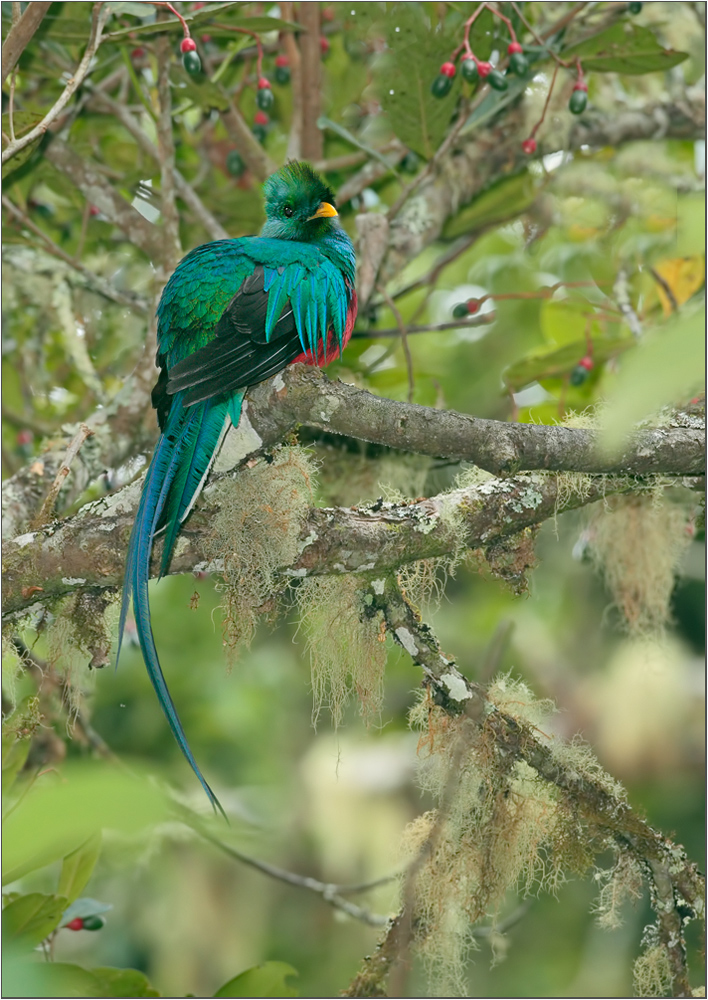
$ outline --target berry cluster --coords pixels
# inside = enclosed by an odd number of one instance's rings
[[[461,56],[460,70],[463,79],[471,84],[477,84],[481,79],[494,89],[502,92],[508,89],[510,75],[524,77],[529,71],[529,62],[522,45],[517,39],[511,21],[489,3],[482,3],[465,23],[463,41],[453,52],[449,60],[444,62],[431,85],[431,93],[437,98],[442,99],[450,93],[457,72],[456,61]],[[476,56],[470,45],[470,30],[475,20],[485,8],[506,25],[511,39],[507,46],[505,72]],[[537,151],[535,133],[543,122],[555,82],[558,66],[569,68],[574,66],[577,77],[569,102],[569,110],[574,114],[581,114],[587,107],[587,87],[579,60],[572,65],[554,55],[557,64],[542,116],[529,135],[521,144],[522,151],[530,156]],[[642,4],[630,5],[640,8]]]
[[[105,925],[105,921],[103,917],[95,915],[74,918],[65,925],[66,929],[74,931],[84,930],[91,931],[98,931]]]

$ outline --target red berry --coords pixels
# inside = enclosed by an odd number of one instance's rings
[[[454,77],[456,73],[456,69],[454,63],[448,61],[442,64],[440,68],[440,74],[449,78]]]
[[[487,77],[492,70],[492,65],[488,62],[482,61],[478,61],[477,66],[478,72],[480,77],[483,78]]]
[[[33,431],[26,429],[19,431],[16,439],[18,445],[22,446],[30,444],[33,440]]]
[[[97,216],[100,212],[100,211],[96,206],[92,205],[91,205],[89,209],[89,212],[90,216]]]
[[[327,54],[330,49],[330,43],[328,38],[324,36],[320,36],[320,46],[322,54]]]
[[[266,77],[262,77],[258,79],[257,86],[259,90],[270,89],[271,87],[270,81]]]
[[[287,55],[281,54],[276,57],[275,62],[275,67],[287,67],[289,63]]]
[[[78,931],[83,929],[83,919],[77,916],[65,925],[67,929],[74,931]]]
[[[207,43],[211,42],[212,38],[213,37],[209,34],[205,34],[201,35],[201,41],[206,44]]]
[[[524,153],[528,155],[534,154],[537,148],[537,144],[534,138],[528,138],[522,142],[521,147]]]
[[[479,310],[480,306],[479,300],[473,298],[468,300],[466,304],[467,308],[467,312],[470,314],[475,314]]]
[[[131,59],[137,59],[142,58],[145,54],[145,49],[141,47],[137,47],[131,51]]]
[[[584,79],[579,79],[575,84],[572,91],[579,91],[588,92],[588,86]]]
[[[334,20],[335,12],[331,6],[326,6],[322,11],[322,19],[326,21],[330,21]]]
[[[194,11],[198,10],[202,8],[206,5],[205,2],[196,2],[192,4],[192,8]]]
[[[191,52],[196,50],[196,44],[191,37],[184,37],[180,45],[180,49],[181,53]]]
[[[594,362],[592,358],[588,354],[579,361],[578,365],[588,371],[592,370],[594,367]]]
[[[260,110],[255,113],[254,118],[254,124],[263,126],[268,125],[269,121],[268,115]]]
[[[518,54],[523,54],[523,46],[517,41],[512,41],[509,45],[507,51],[509,55]]]

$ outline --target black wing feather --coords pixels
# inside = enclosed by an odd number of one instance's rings
[[[289,302],[285,305],[274,327],[269,341],[264,337],[268,298],[265,288],[264,267],[259,265],[242,284],[224,311],[215,327],[215,337],[206,345],[172,367],[163,381],[162,372],[155,390],[170,396],[184,390],[183,405],[189,406],[208,398],[256,384],[283,369],[303,351]]]

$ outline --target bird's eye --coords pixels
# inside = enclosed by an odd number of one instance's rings
[[[293,216],[294,212],[292,206],[288,205],[286,205],[283,210],[285,216],[289,218]]]

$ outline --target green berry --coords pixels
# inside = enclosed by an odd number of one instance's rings
[[[92,915],[83,918],[82,922],[84,930],[91,931],[98,931],[105,925],[105,921],[103,917],[96,915]]]
[[[589,375],[588,369],[582,365],[578,364],[572,371],[570,377],[570,385],[577,387],[583,384],[587,379]]]
[[[583,90],[577,89],[572,92],[569,102],[569,110],[574,114],[579,115],[586,109],[588,100],[587,93]]]
[[[451,77],[441,74],[439,74],[434,80],[431,86],[431,93],[437,98],[441,99],[448,95],[452,87],[453,82]]]
[[[628,12],[632,15],[637,15],[641,12],[643,4],[640,2],[630,2],[628,5]]]
[[[495,69],[493,69],[488,75],[487,80],[492,88],[498,91],[505,91],[508,87],[508,81],[503,73]]]
[[[409,151],[402,160],[400,166],[403,171],[407,173],[415,173],[419,167],[420,161],[418,156],[414,152]]]
[[[524,76],[528,71],[529,66],[528,61],[522,53],[515,53],[511,55],[509,62],[509,71],[518,76]]]
[[[245,169],[245,164],[240,154],[235,150],[231,150],[226,157],[226,166],[228,173],[232,176],[237,178],[241,176]]]
[[[188,74],[193,75],[199,74],[201,71],[201,61],[197,51],[187,51],[182,56],[182,63],[185,70]]]
[[[276,66],[274,73],[275,82],[280,85],[285,85],[289,83],[291,78],[290,70],[288,66]]]
[[[465,318],[468,314],[468,308],[466,302],[462,302],[455,305],[452,310],[452,316],[455,318]]]
[[[272,107],[274,103],[274,96],[270,88],[262,88],[257,91],[256,102],[259,109],[266,111]]]
[[[476,83],[479,79],[479,74],[477,65],[474,59],[468,58],[461,63],[461,70],[463,78],[470,83]]]
[[[253,125],[251,130],[253,135],[259,143],[263,143],[265,139],[267,134],[267,130],[265,126],[257,123]]]

